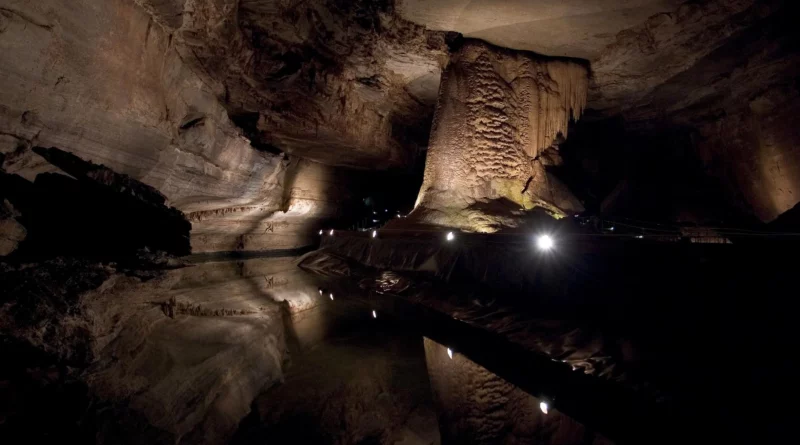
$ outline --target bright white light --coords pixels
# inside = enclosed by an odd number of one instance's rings
[[[540,406],[539,404],[541,410],[544,414],[548,414],[549,407],[547,403],[543,401],[544,402],[540,402]]]
[[[373,222],[376,223],[379,221],[377,219],[373,219]]]
[[[329,235],[333,236],[334,235],[334,231],[332,228],[329,233]]]
[[[453,353],[451,349],[449,348],[448,347],[447,351],[449,358],[452,359],[453,357]]]
[[[321,289],[319,289],[319,294],[322,295],[323,294],[323,290]]]
[[[453,241],[455,237],[454,233],[452,232],[448,232],[446,236],[446,240],[449,241]]]
[[[375,310],[373,310],[372,313],[373,318],[377,318],[377,314]]]
[[[643,237],[644,236],[640,235],[635,238],[639,239],[643,239]]]
[[[540,250],[547,251],[554,247],[554,240],[548,235],[540,235],[537,239],[537,246]]]
[[[331,293],[329,294],[330,300],[334,301],[332,300],[334,300],[334,296],[333,293]]]
[[[319,235],[323,235],[324,231],[322,230],[320,230],[319,233]]]
[[[612,226],[610,229],[612,231],[616,230],[614,229],[616,228]]]
[[[376,238],[377,236],[377,230],[373,230],[372,235],[373,238]]]

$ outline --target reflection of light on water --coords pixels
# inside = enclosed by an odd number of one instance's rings
[[[377,314],[375,310],[373,310],[372,313],[373,318],[377,318]]]
[[[449,348],[447,348],[447,352],[450,359],[454,358],[453,357],[453,353],[451,349]]]
[[[547,403],[543,401],[539,405],[541,410],[544,414],[548,414],[549,407]]]

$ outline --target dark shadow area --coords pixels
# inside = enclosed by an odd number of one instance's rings
[[[135,257],[140,251],[161,252],[181,256],[190,253],[189,236],[190,224],[181,212],[165,205],[166,199],[155,189],[129,177],[83,160],[71,154],[55,148],[47,149],[36,147],[34,151],[69,175],[54,173],[40,173],[32,184],[21,177],[0,172],[2,195],[22,214],[18,219],[27,231],[27,236],[14,255],[25,259],[48,258],[60,256],[88,257],[106,260]]]
[[[242,421],[231,444],[291,443],[317,444],[348,443],[357,444],[390,443],[424,436],[428,441],[412,441],[408,443],[432,443],[438,439],[421,336],[417,330],[409,329],[403,320],[392,317],[372,319],[365,305],[346,291],[340,300],[330,304],[326,310],[337,314],[330,319],[347,318],[350,322],[339,325],[330,337],[308,350],[293,349],[291,363],[287,368],[284,382],[268,389],[255,400],[251,414]]]
[[[563,180],[584,204],[588,215],[601,215],[605,217],[622,217],[647,221],[748,227],[762,225],[757,219],[743,211],[729,195],[721,183],[709,174],[699,157],[696,142],[698,135],[691,128],[672,125],[632,125],[619,118],[606,119],[593,116],[590,109],[585,118],[571,126],[569,138],[559,146],[565,165],[550,168]]]
[[[792,387],[790,351],[796,338],[785,298],[795,281],[791,258],[798,245],[787,240],[735,239],[733,244],[701,244],[650,241],[633,238],[584,238],[554,233],[558,246],[547,254],[536,250],[533,238],[460,234],[452,245],[437,237],[382,235],[379,240],[341,235],[324,241],[323,247],[378,269],[352,268],[353,278],[368,277],[361,285],[374,280],[380,270],[395,270],[421,283],[397,294],[401,297],[464,321],[484,334],[460,334],[450,338],[431,337],[474,353],[477,361],[518,386],[541,392],[544,385],[567,414],[611,437],[631,443],[668,443],[681,437],[738,442],[776,440],[793,430],[788,412],[752,409],[741,406],[771,406],[774,396]],[[595,377],[583,383],[572,381],[574,371],[559,361],[573,360]],[[547,374],[536,361],[542,359],[552,367],[552,378],[531,378]],[[529,371],[520,371],[526,353],[534,353]],[[508,350],[499,357],[479,359],[480,355]],[[506,340],[480,340],[488,332]],[[490,364],[510,360],[505,369]],[[444,320],[429,325],[445,326]],[[507,347],[496,342],[511,341]]]

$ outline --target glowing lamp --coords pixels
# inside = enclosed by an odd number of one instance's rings
[[[373,318],[377,318],[377,314],[375,310],[373,310],[372,313]]]
[[[377,230],[373,230],[372,234],[372,238],[376,238],[377,236]]]
[[[537,246],[540,250],[544,251],[548,251],[554,247],[554,240],[548,235],[540,235],[537,239]]]
[[[544,414],[548,414],[549,408],[548,403],[547,403],[543,401],[541,402],[540,402],[539,406],[541,410]]]
[[[334,231],[332,228],[329,233],[330,236],[333,236],[334,235]]]
[[[330,300],[334,301],[332,300],[334,300],[334,296],[333,293],[331,293],[329,294]]]
[[[452,232],[448,232],[446,236],[446,240],[449,241],[453,241],[455,237],[454,233]]]
[[[450,359],[454,358],[453,357],[453,351],[449,348],[447,348],[447,353]]]

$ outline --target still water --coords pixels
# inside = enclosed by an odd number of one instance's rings
[[[421,315],[398,303],[387,303],[387,298],[363,291],[353,282],[311,274],[296,267],[295,258],[262,258],[198,264],[185,270],[172,291],[177,300],[189,298],[198,305],[225,302],[225,306],[243,311],[273,303],[280,309],[285,345],[279,378],[269,382],[254,395],[249,412],[240,421],[231,442],[237,444],[284,443],[337,444],[544,443],[562,444],[609,443],[602,436],[559,411],[550,400],[530,394],[471,360],[469,350],[456,345],[466,337],[446,327],[446,321]]]

